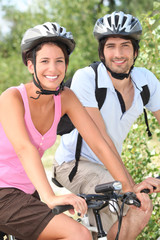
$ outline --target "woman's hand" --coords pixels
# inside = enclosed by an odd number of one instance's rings
[[[60,205],[66,205],[70,204],[71,205],[74,207],[74,210],[68,210],[72,214],[76,213],[73,211],[75,210],[78,213],[83,217],[83,215],[87,213],[87,206],[86,202],[83,198],[79,197],[74,194],[65,194],[67,195],[56,196],[55,195],[52,201],[53,202],[50,202],[49,206],[52,210],[55,206]]]

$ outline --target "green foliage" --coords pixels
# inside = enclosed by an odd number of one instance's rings
[[[124,160],[125,164],[133,178],[137,183],[141,181],[148,176],[152,176],[154,177],[160,174],[160,165],[159,158],[160,150],[159,146],[160,136],[160,128],[158,123],[151,113],[147,112],[148,116],[150,128],[152,133],[154,133],[153,137],[149,139],[145,131],[146,127],[144,121],[144,116],[142,115],[136,122],[133,126],[124,144],[123,149],[122,159]],[[140,19],[143,27],[143,37],[140,43],[140,54],[135,65],[145,67],[150,70],[160,79],[160,68],[159,70],[160,62],[159,54],[160,50],[160,2],[154,2],[154,10],[142,15]],[[153,240],[157,239],[160,235],[160,215],[159,208],[160,194],[152,196],[154,206],[154,210],[150,221],[148,225],[137,239],[138,240]],[[156,142],[156,145],[153,145],[153,142]]]
[[[123,147],[123,151],[122,158],[126,166],[136,183],[141,182],[145,177],[150,176],[154,177],[159,175],[160,164],[159,159],[160,149],[157,148],[158,142],[157,138],[155,134],[153,139],[151,138],[147,140],[147,134],[145,131],[146,127],[144,124],[144,118],[142,115],[133,126],[127,138]],[[160,215],[159,208],[160,194],[155,194],[152,196],[154,208],[151,219],[148,225],[137,239],[138,240],[144,240],[142,239],[148,240],[153,239],[153,240],[157,239],[160,235]],[[159,134],[160,130],[154,131],[155,127],[155,117],[153,122],[152,114],[148,113],[148,119],[152,134],[156,132]],[[152,146],[153,141],[156,139],[156,146]]]
[[[153,10],[153,4],[154,0],[138,0],[140,1],[134,0],[120,0],[120,6],[119,4],[118,9],[123,11],[127,13],[130,13],[138,17],[138,18],[140,17],[142,13],[145,13],[151,10],[152,8]]]
[[[143,27],[143,37],[140,43],[140,56],[139,56],[137,61],[137,65],[144,67],[145,67],[151,71],[160,79],[160,67],[159,69],[160,63],[160,59],[159,55],[160,51],[160,2],[154,2],[154,6],[153,11],[151,11],[146,14],[142,14],[141,18],[140,20]]]

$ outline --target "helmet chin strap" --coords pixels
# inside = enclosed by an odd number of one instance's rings
[[[137,57],[135,57],[134,60],[133,65],[131,66],[129,71],[128,74],[124,73],[119,73],[113,72],[107,65],[106,67],[105,60],[106,59],[101,59],[101,60],[106,68],[111,74],[113,78],[120,80],[124,80],[122,79],[127,78],[129,77],[131,72],[134,67],[135,62]]]
[[[123,80],[124,78],[128,78],[131,72],[134,67],[134,65],[132,65],[128,73],[129,74],[122,73],[118,73],[114,72],[104,64],[107,70],[111,73],[112,77],[119,80]]]
[[[37,76],[36,65],[36,52],[34,48],[33,53],[33,59],[35,77],[33,74],[33,81],[36,86],[40,89],[40,91],[36,91],[37,94],[39,94],[37,98],[31,97],[29,98],[38,99],[39,99],[40,95],[53,95],[53,94],[57,96],[64,87],[64,82],[62,81],[58,89],[59,90],[54,91],[48,90],[43,89]],[[34,78],[37,77],[36,78],[36,79]]]

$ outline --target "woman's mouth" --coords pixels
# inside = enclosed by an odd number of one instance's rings
[[[48,81],[53,81],[57,79],[58,77],[58,75],[54,76],[50,76],[46,75],[46,78],[50,80]]]

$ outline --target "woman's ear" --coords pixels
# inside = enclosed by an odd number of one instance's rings
[[[31,60],[28,60],[27,63],[28,71],[32,74],[34,74],[34,66]]]
[[[66,73],[68,68],[68,64],[66,64],[65,69],[65,73]]]

